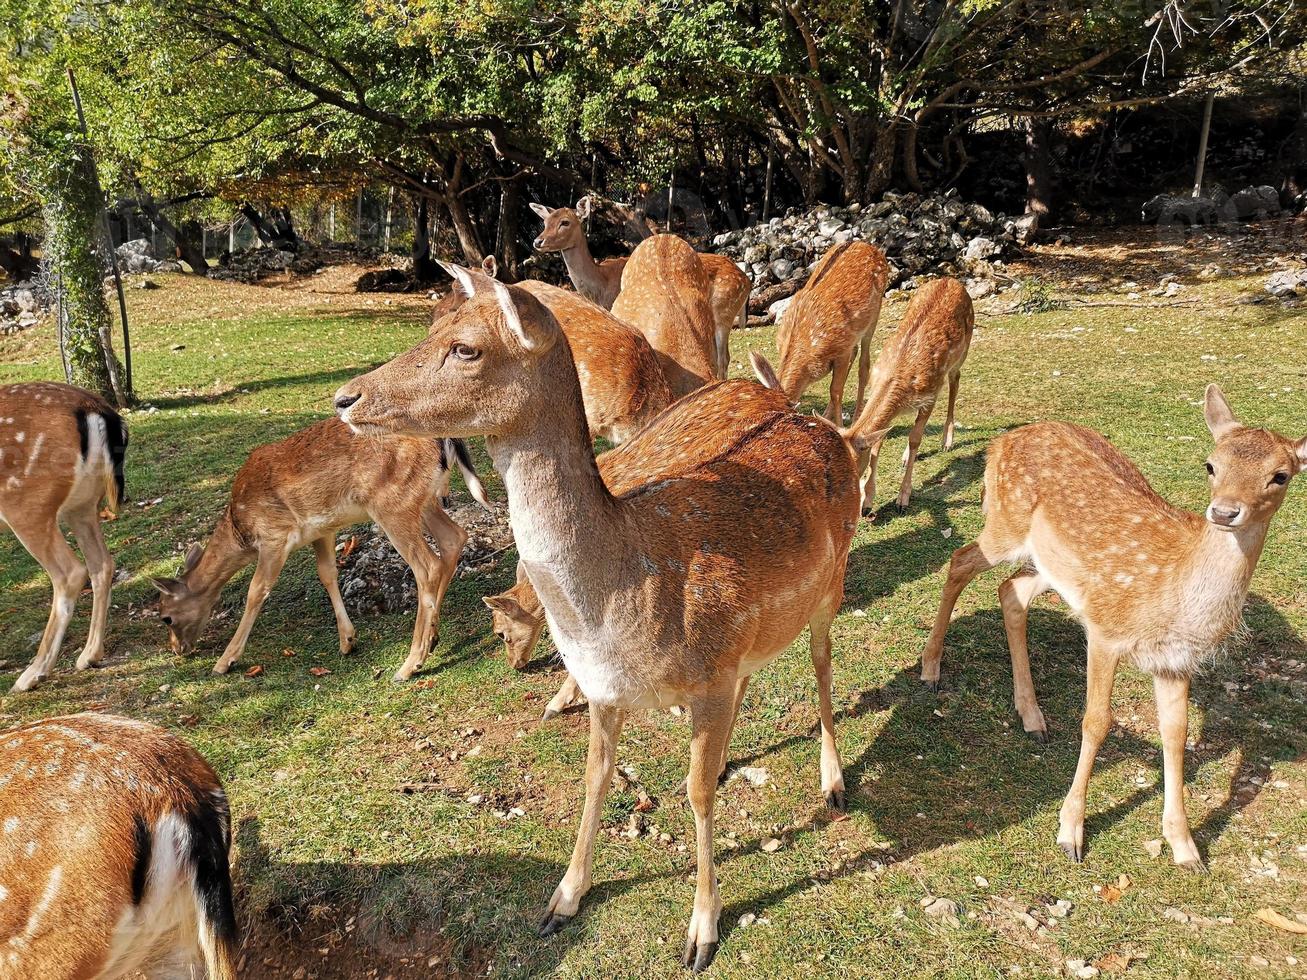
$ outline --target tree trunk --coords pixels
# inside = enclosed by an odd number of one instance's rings
[[[288,208],[274,208],[269,211],[270,221],[247,201],[240,205],[239,211],[250,223],[255,230],[261,244],[268,247],[274,247],[293,251],[299,249],[300,241],[294,230]]]
[[[436,271],[437,267],[431,256],[429,198],[425,195],[416,195],[415,200],[414,234],[412,255],[413,263],[413,278],[419,282],[433,282],[437,277]]]
[[[508,282],[516,281],[520,276],[520,257],[519,224],[522,196],[521,182],[517,180],[504,181],[501,191],[499,220],[497,237],[501,274]]]
[[[892,183],[899,140],[899,126],[892,122],[885,122],[875,135],[866,171],[866,178],[864,186],[864,200],[879,197]]]
[[[449,215],[466,262],[469,266],[477,266],[485,255],[476,226],[467,210],[465,202],[459,193],[451,190],[443,196],[443,202]]]
[[[902,145],[902,162],[903,174],[905,182],[910,189],[919,193],[925,191],[920,179],[917,159],[918,151],[919,123],[915,119],[904,126]]]
[[[202,244],[195,236],[196,228],[189,223],[180,227],[167,218],[150,196],[140,192],[138,187],[138,205],[173,244],[178,257],[188,265],[196,275],[206,276],[208,272],[208,265],[204,255]]]
[[[120,362],[113,350],[112,333],[113,322],[103,286],[107,265],[100,222],[100,202],[89,145],[79,144],[71,147],[65,163],[45,163],[41,190],[46,224],[45,251],[63,289],[60,327],[70,382],[99,393],[117,406],[127,406],[131,398]]]
[[[1053,120],[1046,118],[1032,118],[1027,121],[1024,160],[1026,171],[1026,214],[1034,216],[1037,228],[1045,226],[1053,213],[1053,192],[1050,159],[1050,148]]]

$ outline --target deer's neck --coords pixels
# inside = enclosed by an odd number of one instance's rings
[[[1180,592],[1174,628],[1181,646],[1191,645],[1196,652],[1209,651],[1227,638],[1240,622],[1251,578],[1263,547],[1268,527],[1266,523],[1245,526],[1232,531],[1223,531],[1204,520],[1188,559],[1178,578]]]
[[[192,592],[211,596],[215,601],[228,581],[238,572],[254,560],[256,553],[244,545],[236,531],[229,512],[224,513],[196,565],[185,577],[185,582]]]
[[[607,609],[631,548],[620,502],[612,497],[599,475],[583,411],[579,385],[566,343],[559,343],[557,363],[550,381],[541,389],[550,393],[550,405],[543,405],[518,432],[486,440],[493,463],[503,479],[508,498],[510,522],[521,561],[538,594],[561,651],[566,655],[570,641],[591,647],[605,631]]]
[[[608,285],[602,271],[589,249],[585,235],[579,235],[573,245],[560,251],[570,278],[573,284],[580,293],[593,300],[603,295]]]

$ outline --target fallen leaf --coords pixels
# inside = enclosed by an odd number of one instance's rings
[[[768,838],[761,843],[761,850],[768,853],[772,853],[778,850],[782,846],[782,842],[776,838]]]
[[[264,668],[260,665],[253,665],[245,671],[245,676],[253,678],[254,677],[262,676],[264,672]]]
[[[416,689],[420,689],[424,690],[433,688],[435,685],[435,680],[427,678],[414,683],[413,687]],[[381,672],[379,670],[375,676],[379,676]]]
[[[199,721],[199,716],[192,714],[180,716],[178,720],[180,724],[189,727],[193,727],[197,725]]]
[[[1119,901],[1122,895],[1122,891],[1118,887],[1109,884],[1102,887],[1099,893],[1101,899],[1108,904],[1114,904]]]
[[[331,669],[324,667],[316,666],[309,669],[310,674],[315,677],[320,677],[328,675],[332,673]]]
[[[1307,925],[1287,918],[1274,910],[1269,908],[1262,908],[1255,913],[1255,918],[1271,926],[1286,932],[1302,935],[1307,935]]]
[[[848,813],[829,809],[828,814],[830,822],[844,822],[849,820],[850,818]]]
[[[291,657],[295,656],[295,651],[290,648],[283,648],[282,653],[282,657]]]
[[[1136,957],[1129,953],[1114,952],[1106,955],[1092,963],[1102,972],[1107,973],[1124,973]]]

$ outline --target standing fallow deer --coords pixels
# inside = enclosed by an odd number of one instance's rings
[[[708,280],[701,258],[682,238],[666,234],[653,236],[639,244],[628,261],[622,277],[622,288],[612,308],[613,315],[640,331],[656,351],[674,397],[679,398],[718,377],[719,362]]]
[[[999,436],[991,445],[984,480],[985,526],[978,539],[954,552],[936,621],[922,658],[922,680],[934,687],[938,682],[943,641],[957,597],[973,577],[1003,562],[1022,566],[998,588],[1012,661],[1016,705],[1025,729],[1044,741],[1047,727],[1033,688],[1027,643],[1027,614],[1034,597],[1054,589],[1085,628],[1088,640],[1087,692],[1080,755],[1071,789],[1061,809],[1057,842],[1073,861],[1082,861],[1087,786],[1096,755],[1112,724],[1111,695],[1118,664],[1126,659],[1153,676],[1164,769],[1163,831],[1177,865],[1200,872],[1204,867],[1191,835],[1183,801],[1183,771],[1190,679],[1239,625],[1249,584],[1272,518],[1283,502],[1290,479],[1307,468],[1307,437],[1295,442],[1269,430],[1245,427],[1236,419],[1218,386],[1207,386],[1204,417],[1216,445],[1205,462],[1211,496],[1205,517],[1172,506],[1155,492],[1134,464],[1100,434],[1068,423],[1036,423]]]
[[[796,405],[808,388],[827,373],[831,375],[830,396],[826,415],[836,426],[843,425],[843,391],[854,356],[858,353],[858,381],[854,418],[861,414],[870,366],[870,343],[877,323],[888,278],[888,266],[884,251],[863,241],[853,241],[832,247],[817,264],[806,284],[793,298],[780,317],[777,333],[779,363],[774,375],[784,393]]]
[[[951,450],[954,439],[954,414],[962,366],[968,353],[975,321],[972,302],[965,288],[955,279],[943,278],[924,285],[914,293],[898,329],[886,339],[872,371],[871,386],[864,409],[846,433],[859,455],[859,466],[864,472],[863,511],[873,512],[879,451],[895,418],[910,412],[917,413],[904,454],[904,472],[896,504],[900,509],[907,507],[911,497],[913,468],[925,429],[946,380],[948,387],[947,413],[942,439],[943,450]]]
[[[581,381],[583,401],[591,434],[617,445],[629,438],[674,400],[655,350],[638,330],[624,323],[603,308],[572,291],[536,281],[525,281],[519,285],[546,305],[555,316],[568,339]],[[434,331],[441,318],[461,306],[467,299],[471,285],[456,280],[434,316],[430,330]],[[494,279],[491,267],[483,262],[487,275]],[[451,275],[461,275],[460,269],[450,266]]]
[[[209,620],[226,583],[243,568],[255,563],[244,610],[236,631],[212,671],[225,675],[244,650],[256,619],[291,552],[311,543],[315,551],[318,575],[330,599],[336,620],[341,654],[353,650],[356,634],[339,591],[334,543],[339,529],[368,520],[376,522],[416,576],[418,607],[410,654],[393,679],[407,681],[422,665],[438,638],[439,609],[465,544],[467,533],[446,515],[439,502],[448,493],[448,451],[453,453],[473,497],[486,506],[484,492],[461,442],[420,439],[378,439],[359,436],[334,417],[313,424],[281,441],[256,448],[234,477],[229,503],[206,546],[190,546],[180,577],[152,580],[161,594],[160,619],[168,627],[170,647],[180,655],[193,648]],[[422,532],[434,538],[440,554],[433,554]]]
[[[526,291],[474,275],[475,296],[416,348],[342,387],[334,400],[343,420],[360,433],[486,437],[493,463],[504,479],[516,545],[565,665],[589,701],[591,733],[581,827],[571,861],[540,922],[539,933],[550,936],[574,916],[591,883],[593,849],[627,711],[687,703],[693,722],[688,794],[696,819],[697,887],[683,961],[697,971],[706,968],[716,953],[721,906],[713,857],[713,798],[734,722],[749,676],[779,655],[809,625],[812,660],[818,672],[822,739],[821,785],[830,806],[844,808],[844,784],[833,732],[829,626],[842,601],[845,567],[859,512],[855,457],[845,440],[825,422],[782,411],[737,408],[750,382],[714,384],[675,403],[622,448],[663,476],[619,496],[606,487],[592,453],[576,371],[566,338],[550,311]],[[734,412],[734,434],[692,466],[681,462],[704,441],[713,439]]]
[[[51,578],[53,593],[51,611],[34,659],[14,683],[13,691],[28,691],[49,675],[56,661],[78,597],[90,574],[94,598],[87,641],[75,664],[79,671],[102,661],[115,565],[104,541],[100,520],[101,500],[114,514],[125,499],[124,462],[128,433],[120,416],[102,397],[80,388],[51,381],[0,386],[0,528],[8,527]],[[69,525],[85,557],[84,565],[66,541],[60,522]]]
[[[112,715],[83,714],[38,720],[0,734],[0,978],[7,980],[116,980],[130,976],[235,980],[238,937],[228,859],[231,840],[229,808],[222,784],[208,763],[183,741],[156,726]]]
[[[565,207],[556,209],[533,203],[530,208],[544,221],[544,227],[533,243],[537,251],[561,253],[574,287],[585,297],[607,309],[611,309],[621,289],[623,272],[628,259],[621,256],[596,262],[590,253],[583,223],[591,214],[591,198],[586,196],[580,199],[574,209]],[[747,324],[747,303],[752,285],[750,280],[729,257],[712,253],[698,253],[709,279],[710,304],[714,318],[717,377],[725,378],[729,369],[729,340],[731,329]]]

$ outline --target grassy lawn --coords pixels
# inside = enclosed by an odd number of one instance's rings
[[[929,426],[911,509],[862,524],[854,544],[844,608],[834,626],[837,733],[850,791],[850,819],[831,823],[818,793],[817,705],[805,637],[752,684],[732,744],[732,763],[765,771],[765,783],[734,777],[718,796],[718,854],[725,913],[715,976],[985,977],[1060,973],[1070,958],[1140,977],[1304,976],[1307,940],[1256,921],[1258,908],[1307,914],[1307,477],[1298,479],[1273,527],[1251,591],[1246,646],[1214,663],[1194,686],[1187,810],[1212,873],[1191,877],[1144,847],[1161,836],[1160,751],[1148,678],[1127,668],[1117,683],[1116,720],[1090,787],[1087,862],[1071,866],[1054,844],[1058,809],[1076,764],[1084,680],[1084,634],[1051,597],[1038,600],[1029,620],[1035,677],[1051,736],[1045,747],[1026,738],[1014,710],[995,570],[964,593],[945,648],[943,692],[931,695],[916,676],[950,552],[981,529],[980,484],[986,442],[1003,429],[1040,419],[1072,419],[1107,433],[1169,499],[1194,510],[1206,506],[1203,385],[1218,379],[1242,419],[1298,436],[1307,431],[1307,318],[1300,309],[1234,302],[1260,289],[1260,275],[1207,281],[1183,274],[1185,305],[1151,308],[1084,304],[1127,302],[1113,275],[1156,286],[1146,254],[1129,268],[1103,263],[1098,284],[1037,268],[1073,302],[1045,313],[981,315],[959,398],[960,437],[952,453],[938,451],[942,410]],[[0,724],[88,709],[121,712],[175,728],[207,755],[226,781],[238,826],[237,877],[249,932],[246,975],[323,977],[464,975],[675,976],[692,897],[693,818],[676,789],[689,757],[686,719],[653,712],[627,723],[618,758],[630,778],[610,796],[595,863],[595,886],[576,921],[549,942],[536,939],[532,924],[566,865],[579,816],[587,726],[583,711],[541,725],[536,718],[564,675],[543,648],[527,673],[512,672],[500,656],[480,597],[512,584],[512,554],[491,573],[456,579],[445,604],[440,645],[417,684],[392,685],[413,628],[409,615],[358,617],[359,651],[342,657],[309,550],[293,558],[260,618],[242,666],[263,666],[258,678],[209,673],[237,618],[249,573],[233,581],[197,657],[171,656],[146,576],[174,573],[187,542],[204,538],[222,508],[230,478],[249,450],[324,415],[340,382],[418,341],[426,324],[421,301],[157,278],[163,289],[132,292],[137,389],[149,406],[129,416],[128,507],[106,532],[120,569],[105,670],[72,674],[91,600],[84,596],[56,676],[32,694],[0,697]],[[0,537],[0,688],[6,691],[28,661],[48,610],[49,582],[12,536]],[[0,339],[0,382],[59,376],[58,356],[45,331]],[[891,502],[906,423],[883,452],[879,504]],[[735,335],[735,374],[753,347],[775,357],[773,330]],[[641,835],[624,835],[641,789],[657,802]],[[927,917],[922,899],[955,900],[957,920]],[[882,331],[903,313],[897,302],[882,315]]]

